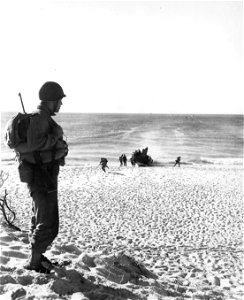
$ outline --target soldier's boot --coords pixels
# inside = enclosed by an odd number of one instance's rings
[[[25,269],[30,270],[36,271],[36,272],[49,274],[50,272],[50,270],[44,267],[41,262],[42,262],[42,255],[41,253],[37,251],[32,249],[30,258],[26,264],[24,266]]]

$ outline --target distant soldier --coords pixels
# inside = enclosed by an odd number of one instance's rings
[[[126,165],[127,167],[127,158],[125,154],[124,153],[122,159],[125,167]]]
[[[181,157],[180,156],[176,158],[178,159],[175,160],[174,168],[177,164],[179,168],[180,167]]]
[[[102,166],[102,169],[105,173],[106,171],[105,167],[106,168],[110,168],[107,166],[108,160],[105,158],[101,158],[100,164],[98,164]]]
[[[119,158],[120,166],[124,165],[123,164],[123,153]]]

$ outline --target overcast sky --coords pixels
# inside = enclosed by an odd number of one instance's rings
[[[35,109],[38,103],[38,90],[45,81],[56,81],[61,84],[67,97],[62,108],[62,112],[100,112],[135,113],[243,113],[242,75],[241,70],[242,65],[243,37],[242,27],[243,12],[242,1],[169,1],[142,2],[138,1],[91,1],[65,0],[61,1],[47,0],[16,1],[4,0],[0,3],[1,57],[1,110],[22,110],[17,93],[21,92],[27,112]]]

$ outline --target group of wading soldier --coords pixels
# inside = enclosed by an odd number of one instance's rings
[[[122,165],[127,166],[127,158],[125,154],[122,154],[119,158],[120,166],[124,166]]]
[[[51,263],[43,254],[58,234],[59,226],[58,195],[58,180],[59,168],[64,165],[66,156],[68,152],[68,147],[64,139],[63,129],[56,123],[52,117],[58,113],[62,105],[62,99],[66,97],[61,86],[55,82],[46,82],[39,91],[40,104],[38,105],[37,110],[32,112],[27,133],[27,141],[18,145],[15,150],[19,159],[21,168],[19,166],[20,177],[25,174],[27,184],[32,200],[32,211],[31,226],[29,234],[29,240],[31,248],[31,255],[24,267],[29,270],[33,270],[43,273],[49,273],[50,271],[42,262]]]

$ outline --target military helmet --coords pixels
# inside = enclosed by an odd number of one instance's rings
[[[55,82],[49,81],[45,83],[44,83],[40,89],[39,92],[39,96],[40,100],[45,101],[56,101],[63,98],[64,97],[66,97],[61,86],[57,83]]]

